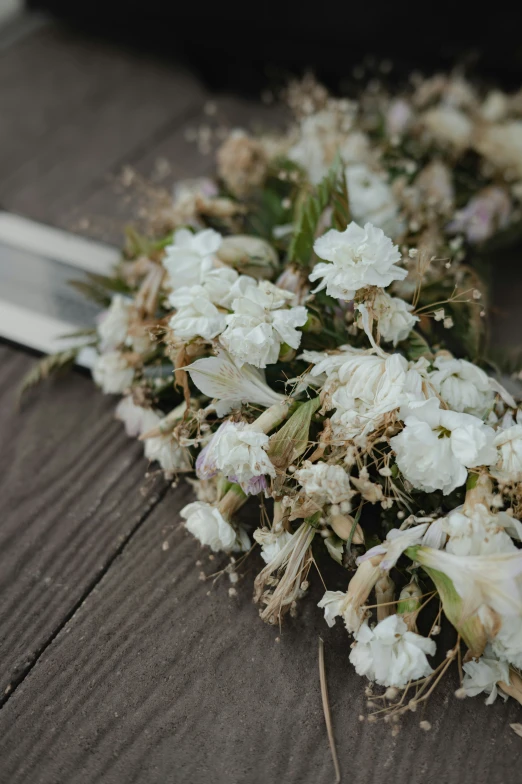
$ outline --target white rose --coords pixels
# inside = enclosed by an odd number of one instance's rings
[[[414,681],[429,675],[433,672],[426,655],[435,655],[436,645],[433,640],[410,631],[402,618],[398,615],[391,615],[378,623],[372,630],[365,621],[354,635],[356,642],[351,651],[349,658],[359,675],[366,676],[370,680],[387,687],[393,686],[401,688],[407,685],[409,681]]]
[[[117,351],[111,351],[97,356],[93,364],[92,371],[93,378],[96,384],[101,387],[105,394],[120,394],[126,391],[130,386],[134,377],[134,369],[129,365],[125,355]]]
[[[489,378],[483,370],[468,361],[441,355],[433,363],[436,369],[429,374],[430,382],[450,408],[455,411],[482,416],[492,407],[495,398],[495,394],[490,385]]]
[[[317,263],[309,277],[311,281],[322,279],[315,292],[326,288],[327,295],[346,300],[352,300],[356,291],[370,285],[385,288],[394,280],[402,280],[408,275],[406,270],[395,265],[401,260],[401,255],[396,245],[378,228],[368,222],[363,228],[353,221],[343,233],[332,229],[315,241],[314,249],[319,258],[324,259],[330,263]]]
[[[207,229],[197,233],[193,233],[187,229],[178,229],[174,234],[173,243],[165,248],[165,256],[163,264],[168,274],[168,285],[174,290],[181,287],[197,285],[203,282],[207,273],[211,270],[214,265],[215,255],[221,244],[222,238],[219,233],[211,229]]]
[[[393,237],[400,235],[404,228],[404,223],[398,219],[398,206],[385,173],[381,171],[374,171],[364,164],[354,164],[348,166],[345,171],[351,212],[355,220],[360,223],[369,222],[373,225],[380,228],[387,234]]]
[[[217,508],[207,503],[198,501],[189,504],[181,510],[180,515],[186,520],[185,525],[186,529],[200,541],[202,545],[208,546],[215,552],[248,551],[250,544],[248,537],[242,528],[236,531],[233,527],[221,514]]]
[[[405,423],[403,431],[391,439],[390,443],[396,455],[397,464],[404,476],[415,488],[429,492],[441,489],[445,496],[466,482],[468,468],[492,464],[497,457],[493,445],[494,431],[475,416],[441,409],[438,398],[432,398],[426,401],[409,403],[401,413]]]

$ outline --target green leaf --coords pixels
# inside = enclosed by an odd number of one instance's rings
[[[314,239],[319,221],[325,209],[335,201],[334,220],[336,225],[347,226],[341,223],[343,214],[347,211],[348,204],[342,159],[338,154],[330,169],[314,191],[303,198],[298,208],[294,233],[289,247],[288,261],[308,266],[312,257]]]
[[[424,337],[420,333],[413,329],[406,342],[407,344],[406,353],[409,360],[414,361],[422,357],[432,361],[434,356],[428,343]]]
[[[84,280],[72,280],[68,283],[87,298],[104,307],[109,307],[113,295],[117,293],[127,295],[129,295],[131,291],[127,284],[120,278],[116,275],[113,277],[89,273]]]
[[[22,380],[18,393],[18,400],[20,400],[25,392],[51,376],[70,367],[74,362],[79,352],[80,347],[75,347],[50,355],[44,357],[35,364]]]
[[[308,445],[310,424],[313,415],[320,406],[320,399],[317,397],[300,405],[287,421],[270,439],[269,446],[267,452],[272,462],[277,469],[284,470],[298,457],[303,454]]]

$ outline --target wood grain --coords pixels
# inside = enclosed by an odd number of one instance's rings
[[[21,409],[17,411],[15,394],[21,379],[35,360],[22,352],[6,346],[0,346],[0,430],[2,437],[0,472],[1,521],[0,528],[0,693],[8,693],[24,675],[69,615],[97,581],[119,549],[163,492],[163,482],[143,479],[146,467],[140,446],[127,438],[120,423],[114,420],[114,399],[100,395],[88,378],[72,372],[61,380],[45,385],[29,394]]]
[[[101,181],[118,162],[122,164],[146,144],[152,144],[155,135],[183,120],[184,116],[200,104],[204,91],[195,77],[179,67],[171,67],[94,41],[89,43],[47,27],[0,55],[0,111],[7,121],[0,135],[2,151],[0,158],[0,200],[5,208],[44,222],[60,225],[60,216]]]
[[[434,784],[515,784],[520,778],[522,743],[508,725],[520,720],[520,707],[512,702],[486,707],[481,699],[458,701],[454,696],[455,680],[449,679],[436,693],[427,710],[406,716],[397,737],[392,736],[390,726],[359,720],[367,712],[364,684],[348,663],[349,641],[341,626],[329,631],[316,604],[322,592],[316,575],[311,598],[302,603],[300,615],[280,631],[262,624],[251,601],[252,575],[260,559],[253,555],[249,576],[237,585],[238,596],[229,596],[227,576],[215,583],[197,579],[201,569],[210,575],[218,567],[180,527],[179,509],[191,496],[186,487],[168,493],[40,660],[0,713],[0,752],[3,762],[1,779],[10,784],[190,784],[332,784],[333,772],[323,719],[318,672],[318,635],[325,639],[327,680],[344,783],[403,782]],[[419,720],[429,720],[433,726],[429,733],[419,729]]]

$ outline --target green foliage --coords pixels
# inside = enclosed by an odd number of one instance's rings
[[[36,386],[41,382],[54,375],[71,367],[77,357],[80,347],[75,347],[51,355],[45,356],[38,361],[25,376],[22,380],[18,393],[18,398],[20,401],[25,392],[29,389]]]
[[[112,296],[117,293],[126,295],[130,295],[131,291],[127,284],[122,279],[117,276],[112,277],[90,273],[86,275],[86,280],[72,280],[68,283],[87,298],[104,307],[108,307],[111,302]]]
[[[269,443],[268,454],[276,468],[283,469],[305,452],[309,439],[309,431],[313,414],[320,408],[320,399],[317,397],[304,403],[300,404],[284,425],[272,436]]]
[[[314,240],[319,221],[325,209],[329,206],[333,206],[333,223],[336,228],[345,228],[348,221],[348,198],[342,161],[339,154],[328,172],[315,190],[305,196],[298,204],[294,233],[290,245],[288,255],[288,261],[298,263],[305,266],[309,266],[312,258]]]
[[[415,361],[422,357],[423,357],[430,361],[434,358],[429,344],[425,338],[416,330],[412,330],[406,341],[406,353],[408,360]]]

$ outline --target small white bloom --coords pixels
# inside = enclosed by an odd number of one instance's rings
[[[305,461],[302,468],[295,472],[294,476],[301,485],[304,492],[320,506],[326,503],[339,504],[345,501],[349,501],[353,494],[350,484],[350,478],[344,469],[339,465],[330,465],[324,462],[312,463]]]
[[[128,436],[133,437],[139,436],[144,430],[144,423],[147,411],[144,407],[135,404],[131,395],[127,395],[120,400],[115,411],[115,417],[123,423]]]
[[[93,364],[92,371],[93,378],[96,384],[101,387],[105,394],[120,394],[126,391],[130,386],[134,377],[134,369],[129,365],[125,355],[117,351],[111,351],[97,356]]]
[[[427,659],[427,655],[434,655],[437,646],[433,640],[410,631],[402,618],[398,615],[391,615],[380,622],[372,629],[364,622],[355,634],[355,643],[349,657],[358,674],[383,686],[403,688],[407,683],[430,675],[433,671]]]
[[[163,471],[169,476],[181,471],[182,472],[191,470],[192,466],[187,449],[181,446],[175,437],[172,431],[169,430],[163,434],[149,438],[144,438],[144,449],[145,457],[152,462],[157,461],[160,465]],[[142,435],[160,426],[164,418],[159,414],[149,409],[145,415],[142,424]]]
[[[213,465],[228,478],[235,482],[239,483],[245,492],[258,492],[259,478],[268,475],[272,477],[276,476],[276,471],[265,450],[270,438],[265,433],[254,430],[244,423],[236,423],[229,420],[222,424],[206,448],[205,463],[207,468]],[[256,487],[251,487],[252,481]]]
[[[409,103],[404,98],[395,98],[390,104],[386,113],[386,126],[388,134],[393,137],[402,135],[408,128],[411,124],[414,118],[414,113]]]
[[[441,490],[446,496],[466,481],[468,468],[492,464],[497,457],[493,445],[494,431],[475,416],[441,409],[438,398],[432,398],[426,401],[409,403],[400,413],[405,423],[403,431],[391,439],[390,443],[396,454],[397,465],[405,477],[413,486],[426,492]]]
[[[227,326],[220,339],[222,344],[230,353],[239,365],[247,362],[252,365],[262,368],[277,361],[282,343],[285,343],[296,350],[300,346],[301,334],[296,328],[305,325],[307,318],[307,310],[304,306],[286,307],[294,298],[292,293],[282,290],[267,281],[257,282],[242,275],[231,291],[231,295],[238,293],[232,304],[233,313],[226,317]]]
[[[185,525],[188,531],[196,537],[203,545],[208,546],[215,552],[248,551],[250,544],[248,537],[242,528],[236,531],[233,527],[221,514],[217,508],[207,503],[198,501],[189,504],[181,510],[180,515],[186,520]]]
[[[463,687],[467,696],[473,697],[483,692],[489,695],[486,701],[487,706],[492,704],[495,700],[499,693],[505,700],[508,697],[498,690],[497,685],[500,681],[509,684],[510,679],[509,670],[509,666],[506,662],[502,662],[495,658],[492,650],[488,647],[484,655],[477,660],[472,660],[464,663],[463,668],[465,675],[463,681]]]
[[[370,285],[386,288],[394,280],[402,280],[408,275],[406,270],[395,265],[402,259],[398,248],[381,230],[368,222],[363,228],[352,221],[343,233],[332,229],[315,241],[314,249],[319,258],[324,259],[330,263],[317,263],[309,277],[311,281],[322,279],[316,291],[326,288],[328,295],[346,300],[352,300],[357,290]]]
[[[428,523],[422,523],[405,530],[394,528],[389,531],[384,542],[373,547],[357,559],[358,565],[378,555],[384,556],[380,562],[379,567],[382,571],[390,571],[396,564],[403,553],[408,547],[420,544],[424,537],[428,528]]]
[[[344,149],[347,145],[347,140],[353,134],[349,134],[353,121],[353,110],[343,111],[339,105],[333,105],[327,109],[324,109],[307,116],[301,121],[298,140],[291,148],[288,153],[288,158],[303,168],[312,184],[318,184],[327,172],[339,150],[346,161],[344,154],[350,151]]]
[[[429,374],[430,381],[436,390],[453,411],[471,414],[481,417],[492,407],[495,397],[495,393],[491,388],[488,376],[481,368],[465,360],[441,355],[434,360],[435,370]]]
[[[372,308],[377,319],[379,333],[381,338],[386,341],[393,343],[394,347],[399,342],[407,338],[419,318],[412,314],[413,306],[398,297],[393,297],[382,291],[377,293],[374,299]]]
[[[288,532],[283,527],[278,530],[272,529],[271,530],[258,528],[254,532],[253,537],[261,545],[261,556],[267,564],[275,559],[292,538],[293,534]]]
[[[197,233],[193,233],[187,229],[178,229],[174,234],[173,243],[165,248],[165,256],[163,264],[168,274],[168,285],[173,289],[201,284],[204,280],[206,275],[214,265],[215,255],[221,244],[222,238],[219,233],[211,229],[207,229]]]
[[[370,222],[373,226],[381,228],[388,236],[397,237],[404,230],[404,224],[399,218],[399,208],[387,179],[386,173],[381,171],[374,171],[368,166],[364,164],[354,164],[347,166],[345,172],[351,213],[358,223]]]
[[[494,441],[494,445],[497,449],[498,453],[498,457],[494,467],[491,472],[499,481],[513,483],[522,482],[522,424],[513,424],[509,426],[502,426],[496,433]]]
[[[337,591],[326,591],[322,598],[318,603],[318,607],[325,610],[324,611],[325,620],[329,627],[333,627],[335,624],[336,618],[343,615],[347,601],[347,595],[345,592]]]
[[[485,124],[476,135],[475,149],[497,168],[506,172],[510,179],[522,177],[522,120],[515,120],[502,123],[489,125]]]
[[[100,342],[100,348],[101,352],[113,351],[124,344],[126,340],[129,326],[132,303],[126,298],[121,295],[117,294],[112,297],[110,306],[105,312],[101,314],[100,320],[97,326],[97,331]]]
[[[446,551],[458,555],[485,555],[499,553],[516,552],[517,548],[505,528],[510,528],[512,518],[505,513],[492,514],[483,504],[475,504],[471,512],[465,514],[460,508],[450,513],[446,518],[442,518],[441,523],[442,529],[447,536]]]
[[[465,148],[470,144],[473,129],[473,125],[467,116],[461,111],[448,105],[441,105],[428,111],[422,116],[421,120],[424,126],[435,139],[438,143],[452,145],[457,148]]]
[[[178,310],[168,323],[177,339],[188,340],[197,336],[210,340],[220,334],[226,327],[226,309],[231,305],[231,288],[238,278],[238,274],[235,270],[224,267],[213,269],[206,273],[204,283],[198,285],[176,289],[169,297],[170,304]]]

